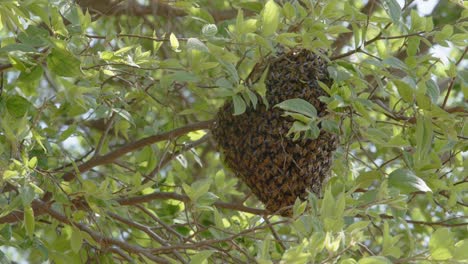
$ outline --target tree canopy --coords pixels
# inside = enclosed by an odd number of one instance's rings
[[[468,76],[466,55],[468,48],[468,5],[462,1],[440,0],[432,11],[420,12],[426,2],[410,0],[326,1],[262,1],[234,0],[230,1],[42,0],[32,1],[2,0],[0,8],[0,262],[16,261],[62,263],[375,263],[465,263],[468,258],[468,123]],[[331,176],[320,195],[310,194],[307,200],[296,200],[291,218],[269,213],[242,181],[226,166],[210,132],[217,110],[227,101],[233,103],[232,113],[241,117],[246,110],[261,101],[265,93],[264,75],[251,82],[251,76],[258,73],[256,68],[283,49],[305,48],[327,60],[332,85],[320,84],[327,95],[318,98],[327,105],[328,119],[319,119],[308,104],[280,104],[298,120],[290,131],[297,137],[312,137],[322,129],[337,136],[339,143],[334,155]]]

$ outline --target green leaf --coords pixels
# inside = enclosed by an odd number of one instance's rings
[[[9,170],[5,170],[3,173],[3,180],[6,180],[4,181],[17,177],[21,176],[20,175],[18,171]]]
[[[432,122],[431,118],[426,117],[422,116],[418,116],[416,126],[416,137],[417,157],[419,161],[421,161],[425,160],[428,154],[432,148],[433,133]]]
[[[60,141],[63,141],[70,137],[73,134],[77,132],[77,125],[70,125],[66,130],[61,133],[59,137],[58,137]]]
[[[309,126],[304,123],[299,121],[295,121],[289,130],[287,134],[287,136],[291,136],[289,135],[294,134],[293,141],[295,141],[299,139],[300,137],[300,132],[308,131],[310,128]]]
[[[30,238],[32,238],[34,234],[35,226],[34,212],[31,206],[26,206],[24,209],[24,222],[26,233]]]
[[[388,178],[389,187],[390,186],[398,189],[404,193],[409,193],[417,191],[428,192],[433,192],[427,185],[425,181],[415,175],[412,171],[405,169],[397,169],[390,174]]]
[[[304,264],[308,263],[311,256],[311,254],[303,249],[308,245],[304,240],[303,243],[298,243],[297,246],[288,248],[284,254],[283,255],[280,263],[287,263]]]
[[[47,64],[49,69],[54,73],[60,76],[67,77],[77,77],[81,75],[80,66],[81,61],[72,54],[66,50],[62,49],[54,48],[51,53],[47,58]]]
[[[320,217],[324,223],[324,228],[326,231],[337,232],[341,230],[344,226],[343,215],[346,203],[345,196],[341,193],[335,198],[330,187],[325,192],[324,196],[320,210]]]
[[[35,47],[45,46],[47,42],[45,41],[49,36],[49,35],[48,31],[43,28],[31,25],[23,32],[18,33],[18,39],[24,44]]]
[[[387,256],[393,256],[391,257],[399,258],[402,254],[401,250],[397,245],[401,237],[401,235],[399,235],[395,236],[390,234],[390,230],[388,222],[384,222],[383,239],[382,247],[383,247],[381,254]]]
[[[13,95],[15,96],[11,96],[6,99],[6,106],[8,110],[9,113],[13,116],[18,118],[24,116],[32,106],[28,100],[23,97],[18,95]]]
[[[316,123],[317,122],[310,122],[309,125],[310,133],[307,134],[307,136],[311,139],[317,139],[320,134],[320,129]]]
[[[252,104],[252,106],[255,110],[258,102],[258,98],[256,94],[249,89],[248,90],[247,88],[246,93],[249,99]]]
[[[31,202],[33,201],[35,196],[35,192],[33,188],[32,188],[28,185],[21,187],[20,197],[21,197],[23,205],[24,207],[30,206]]]
[[[352,76],[347,70],[342,67],[338,66],[336,67],[331,66],[327,67],[328,70],[331,78],[336,82],[342,82],[347,80],[351,78]]]
[[[367,257],[363,258],[358,261],[358,264],[392,264],[392,262],[388,259],[386,257],[380,256],[370,256],[372,257]]]
[[[240,83],[239,82],[239,76],[236,68],[235,65],[229,62],[224,61],[220,60],[219,63],[223,65],[225,70],[229,75],[229,76],[233,81],[236,84]]]
[[[361,27],[356,23],[352,22],[351,25],[353,30],[354,42],[354,47],[357,48],[361,46],[361,35],[362,27]]]
[[[420,108],[426,110],[430,110],[431,108],[431,99],[425,93],[421,92],[416,92],[416,102],[419,107]]]
[[[408,66],[403,62],[399,59],[395,57],[390,57],[385,59],[381,62],[385,65],[391,66],[391,67],[399,69],[404,71],[408,71]]]
[[[0,48],[0,53],[5,52],[17,51],[28,52],[36,52],[36,49],[30,45],[18,43],[19,44],[10,44]]]
[[[451,247],[453,247],[453,235],[448,228],[439,228],[433,233],[429,242],[429,249],[431,254],[431,258],[435,260],[447,260],[452,258]]]
[[[211,184],[211,181],[207,180],[203,180],[195,182],[190,186],[184,183],[182,186],[185,192],[192,202],[197,202],[199,198],[206,194],[207,194]],[[216,197],[215,197],[211,194],[206,197],[206,198],[210,200],[214,200],[218,198]]]
[[[344,33],[351,32],[351,30],[344,26],[340,25],[335,25],[337,26],[331,26],[327,28],[327,32],[330,34],[339,34]]]
[[[122,54],[124,54],[133,49],[135,49],[136,45],[128,45],[130,46],[125,46],[121,48],[113,53],[116,56]]]
[[[339,126],[337,122],[333,120],[330,120],[326,119],[321,121],[321,125],[324,130],[333,133],[339,133]]]
[[[73,252],[78,253],[80,250],[82,246],[83,237],[82,236],[81,231],[77,228],[72,228],[70,242],[71,248]]]
[[[238,115],[243,114],[246,110],[246,104],[242,97],[238,95],[235,95],[231,98],[233,99],[234,109],[234,115]]]
[[[332,234],[331,232],[327,232],[325,240],[325,247],[329,253],[332,253],[337,252],[338,248],[339,248],[342,236],[338,236],[335,238]]]
[[[308,102],[304,100],[299,98],[294,98],[296,99],[289,99],[282,102],[274,106],[274,107],[278,107],[284,110],[299,113],[313,119],[317,117],[317,112],[314,106]]]
[[[430,97],[433,104],[437,104],[438,99],[440,95],[440,90],[437,83],[431,79],[429,79],[426,83],[427,90],[426,91],[427,95]]]
[[[368,225],[372,222],[368,221],[359,221],[357,222],[356,222],[347,227],[346,230],[347,233],[355,232],[359,231],[368,227]]]
[[[362,172],[355,181],[358,186],[362,188],[366,188],[370,186],[374,181],[379,180],[381,179],[380,174],[378,171],[374,170],[370,171]]]
[[[393,81],[397,88],[399,94],[403,99],[404,101],[409,103],[413,102],[414,98],[414,89],[407,83],[403,81],[399,80],[393,80]]]
[[[308,128],[309,127],[305,126],[311,122],[311,118],[308,117],[302,114],[297,113],[289,112],[286,111],[282,116],[290,116],[296,120],[302,123],[303,123],[303,125],[306,129],[304,130],[308,130]],[[302,129],[301,131],[303,131]]]
[[[280,8],[276,3],[275,1],[271,0],[269,0],[265,5],[265,6],[262,12],[262,35],[265,36],[269,36],[276,32],[277,29],[280,21]]]
[[[283,6],[283,11],[284,15],[286,18],[291,20],[295,15],[295,10],[292,4],[288,1]]]
[[[23,93],[27,96],[37,95],[39,89],[37,89],[38,86],[41,79],[43,75],[44,71],[42,66],[36,66],[31,69],[26,70],[28,71],[21,72],[21,73],[18,79],[18,88],[20,88]]]
[[[114,112],[118,114],[121,117],[133,125],[135,125],[135,124],[132,117],[130,113],[124,109],[119,108],[121,109],[112,108],[112,112]]]
[[[28,167],[32,169],[34,169],[36,167],[38,159],[37,160],[37,156],[36,158],[35,156],[31,158],[28,162]]]
[[[238,9],[238,11],[236,19],[236,33],[241,34],[243,33],[243,28],[244,20],[243,11],[242,9]]]
[[[442,29],[435,34],[435,42],[436,42],[444,46],[445,46],[445,42],[452,36],[453,32],[453,26],[451,25],[445,25]]]
[[[466,45],[466,41],[468,38],[468,33],[460,33],[458,34],[454,34],[450,39],[450,41],[456,45],[461,46],[462,46]]]
[[[190,50],[196,50],[204,52],[208,52],[209,50],[207,46],[202,42],[199,39],[195,38],[189,38],[187,41],[187,49]]]
[[[401,14],[401,8],[397,1],[395,0],[385,0],[384,2],[384,6],[386,11],[395,24],[398,24],[399,20],[400,22]]]
[[[297,198],[294,204],[293,209],[293,214],[294,218],[296,218],[303,213],[304,213],[305,209],[306,209],[307,203],[306,201],[302,202],[299,198]]]
[[[465,240],[460,241],[455,244],[455,248],[453,249],[453,253],[454,259],[459,260],[467,260],[468,258],[468,239],[463,239]]]
[[[209,206],[211,205],[218,200],[219,200],[219,197],[213,193],[211,192],[204,192],[197,200],[197,204],[200,205],[205,206]]]
[[[198,253],[191,257],[190,264],[201,264],[208,263],[207,259],[216,251],[214,250],[205,250],[198,252]]]
[[[339,264],[357,264],[358,262],[356,260],[349,258],[345,259],[344,259],[339,262]]]
[[[9,241],[12,237],[12,225],[8,224],[4,226],[0,230],[0,236],[1,236],[7,241]],[[2,262],[0,260],[0,262],[1,264]],[[1,260],[1,257],[0,259]]]
[[[202,34],[207,37],[211,37],[216,35],[218,31],[218,29],[216,25],[212,24],[207,24],[203,26],[202,30]]]

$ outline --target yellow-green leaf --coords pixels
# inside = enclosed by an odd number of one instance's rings
[[[262,32],[263,36],[268,36],[274,34],[277,29],[279,24],[280,18],[280,9],[278,5],[273,0],[269,0],[266,4],[262,12]]]
[[[407,102],[411,103],[413,100],[414,95],[414,91],[412,87],[407,83],[403,81],[399,80],[395,80],[392,82],[394,82],[397,88],[398,92],[405,102]]]
[[[451,247],[453,247],[453,235],[448,228],[440,228],[435,231],[432,235],[429,244],[430,253],[433,260],[447,260],[452,258]]]
[[[198,253],[191,257],[191,259],[190,264],[199,264],[208,263],[206,259],[210,257],[215,251],[213,250],[205,250]]]
[[[17,117],[23,117],[28,111],[31,107],[32,106],[28,100],[23,97],[18,95],[13,95],[15,96],[8,97],[6,100],[6,107],[8,111],[12,116]]]
[[[424,180],[416,176],[412,171],[405,169],[397,169],[390,174],[388,180],[389,186],[394,187],[398,189],[404,193],[409,193],[417,191],[427,192],[431,192],[433,191],[429,188]]]
[[[83,238],[80,230],[76,228],[73,228],[72,231],[70,241],[71,248],[73,252],[78,253],[81,248]]]
[[[180,52],[181,50],[179,48],[179,42],[177,38],[174,34],[175,33],[171,33],[170,38],[170,44],[172,49],[176,52]]]
[[[32,169],[34,169],[36,167],[38,159],[37,161],[37,156],[36,158],[35,156],[31,158],[28,163],[28,167]]]
[[[60,76],[69,77],[75,77],[81,75],[80,66],[80,60],[78,59],[71,53],[66,50],[55,48],[47,58],[47,64],[49,69],[54,73]]]
[[[35,227],[35,223],[34,212],[30,205],[24,208],[24,223],[26,231],[26,234],[31,238],[32,238],[34,233]]]
[[[294,98],[296,99],[289,99],[282,102],[274,106],[274,107],[278,107],[282,109],[287,111],[296,112],[304,115],[310,118],[315,118],[317,115],[317,111],[314,106],[310,103],[304,100],[299,98]]]
[[[233,98],[234,110],[234,115],[239,115],[244,113],[246,109],[246,104],[242,97],[238,95],[235,95],[231,98]]]
[[[386,257],[380,256],[372,256],[370,257],[366,257],[359,260],[358,264],[391,264],[392,262],[388,259]]]

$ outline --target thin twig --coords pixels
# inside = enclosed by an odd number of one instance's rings
[[[206,142],[209,138],[209,134],[196,141],[184,145],[182,148],[167,156],[158,163],[155,167],[144,179],[141,184],[145,184],[151,180],[155,179],[154,178],[160,171],[162,169],[168,164],[175,158],[179,155]]]
[[[107,212],[107,214],[116,220],[127,225],[142,231],[148,235],[151,238],[160,244],[166,246],[170,246],[170,244],[156,233],[152,231],[150,227],[144,225],[131,220],[123,217],[115,213],[111,212]],[[187,263],[183,256],[179,254],[176,250],[173,250],[172,252],[178,260],[182,263]]]
[[[139,246],[131,245],[121,240],[115,239],[114,238],[106,237],[99,233],[94,231],[84,224],[71,221],[68,217],[58,212],[53,209],[47,204],[41,201],[37,200],[37,205],[49,215],[60,222],[72,226],[76,227],[82,231],[87,233],[98,243],[104,248],[106,248],[111,245],[118,247],[130,253],[139,254],[143,255],[148,258],[156,262],[161,263],[170,263],[166,258],[160,257],[155,255],[151,253],[150,249],[141,247]]]
[[[448,87],[446,96],[445,97],[441,108],[444,109],[446,105],[452,89],[454,85],[456,78],[456,76],[453,76],[451,80]],[[457,66],[458,66],[465,56],[468,51],[468,47],[465,47],[465,49],[463,53],[460,57],[458,61],[454,64]]]
[[[139,196],[118,199],[116,200],[119,204],[124,205],[129,205],[140,204],[145,202],[149,202],[153,200],[161,200],[171,199],[179,201],[186,203],[190,203],[190,198],[186,195],[170,192],[155,192],[155,193]],[[241,204],[231,203],[216,201],[213,205],[219,208],[235,210],[249,213],[257,215],[268,215],[268,212],[266,210],[247,207]]]
[[[175,249],[177,250],[186,249],[194,249],[194,248],[198,249],[215,244],[225,242],[229,242],[239,237],[245,236],[246,234],[253,233],[260,230],[264,230],[266,226],[257,226],[237,233],[231,236],[225,238],[219,239],[209,239],[193,243],[176,245],[172,246],[166,247],[155,248],[151,250],[154,253],[161,253],[170,252]],[[276,225],[284,223],[289,222],[289,220],[281,220],[270,224],[272,225]]]
[[[152,219],[162,226],[165,230],[171,233],[177,237],[181,240],[184,240],[184,236],[179,233],[174,229],[156,216],[156,215],[143,206],[139,204],[137,204],[136,207],[138,208],[146,214]]]
[[[287,248],[283,242],[280,238],[278,234],[267,217],[264,216],[263,218],[265,221],[267,225],[272,233],[273,236],[283,250],[284,252]]]
[[[106,129],[105,130],[102,134],[97,145],[95,149],[94,156],[99,156],[103,145],[111,128],[112,128],[113,122],[116,115],[115,111],[114,113],[113,111],[106,125]]]

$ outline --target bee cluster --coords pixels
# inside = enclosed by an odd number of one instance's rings
[[[291,208],[297,197],[305,199],[309,191],[319,194],[323,184],[328,177],[332,159],[332,152],[336,149],[337,141],[337,136],[322,130],[317,139],[304,139],[293,141],[287,134],[294,121],[291,117],[283,117],[284,111],[273,106],[287,99],[300,98],[309,102],[316,108],[319,117],[326,115],[326,105],[318,100],[319,96],[326,96],[325,92],[319,87],[317,79],[330,86],[332,82],[328,75],[325,60],[306,49],[289,51],[269,60],[269,70],[265,83],[267,88],[266,97],[270,107],[260,104],[255,108],[249,107],[243,115],[233,116],[233,104],[229,101],[219,110],[212,133],[225,158],[226,163],[242,181],[246,183],[252,191],[265,205],[270,212],[285,215],[291,215]]]

